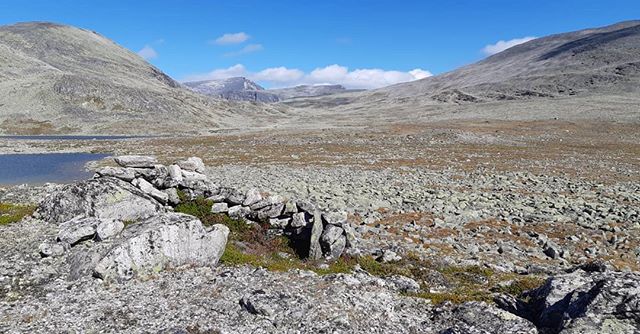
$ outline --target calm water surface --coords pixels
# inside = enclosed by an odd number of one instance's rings
[[[110,155],[104,154],[82,153],[51,153],[49,154],[12,154],[0,155],[0,185],[13,185],[26,183],[35,185],[50,182],[65,183],[92,178],[93,173],[85,170],[85,163],[92,161],[102,159]]]

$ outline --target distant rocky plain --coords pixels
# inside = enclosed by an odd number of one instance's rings
[[[640,132],[637,95],[638,21],[618,25],[540,38],[449,74],[379,90],[293,98],[270,102],[223,100],[188,90],[127,53],[115,58],[133,62],[139,71],[127,74],[147,79],[144,91],[134,91],[130,101],[142,108],[127,107],[115,122],[110,114],[131,88],[114,79],[108,88],[97,78],[89,100],[79,88],[85,73],[75,76],[45,64],[59,59],[37,59],[27,47],[9,54],[22,66],[43,66],[48,72],[41,72],[63,96],[38,92],[39,86],[28,85],[29,94],[46,97],[56,108],[21,116],[31,122],[16,122],[17,93],[3,94],[0,109],[4,133],[60,133],[65,129],[86,134],[153,134],[149,137],[49,139],[0,139],[0,153],[95,152],[110,156],[85,166],[95,175],[90,179],[62,184],[18,185],[0,189],[0,332],[281,333],[640,333]],[[43,29],[53,34],[114,46],[93,35],[66,27],[32,24],[0,29],[0,55]],[[534,69],[532,73],[500,72],[506,66]],[[2,73],[9,78],[22,78],[15,67]],[[25,82],[4,81],[11,92]],[[148,118],[154,108],[163,112],[157,119]],[[147,98],[158,103],[145,110]],[[92,114],[103,123],[90,124]]]

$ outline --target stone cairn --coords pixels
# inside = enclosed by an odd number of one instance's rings
[[[257,189],[253,188],[244,192],[234,188],[217,186],[204,175],[206,168],[201,158],[192,157],[168,166],[159,164],[154,157],[129,155],[116,157],[115,161],[121,167],[105,167],[97,171],[95,178],[115,178],[128,182],[163,205],[170,211],[180,202],[179,190],[191,199],[202,197],[213,201],[212,213],[227,214],[230,218],[243,220],[249,223],[268,222],[270,229],[289,238],[302,258],[318,259],[324,258],[337,259],[346,249],[354,246],[355,238],[353,229],[347,222],[347,212],[321,212],[312,202],[288,200],[278,195],[265,195]]]

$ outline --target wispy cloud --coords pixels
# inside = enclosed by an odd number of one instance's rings
[[[378,69],[360,69],[350,70],[346,67],[335,64],[315,69],[308,73],[299,69],[283,67],[267,68],[257,72],[249,71],[243,64],[237,64],[228,68],[222,69],[217,69],[207,73],[188,76],[182,81],[193,81],[219,79],[242,76],[272,87],[285,87],[306,84],[312,85],[323,84],[340,84],[348,88],[372,89],[399,83],[422,79],[433,75],[428,71],[421,69],[415,69],[407,72]]]
[[[142,49],[137,52],[138,55],[146,60],[149,60],[154,59],[158,57],[158,53],[157,52],[154,48],[149,45],[145,45]]]
[[[212,41],[215,44],[221,45],[238,44],[242,43],[250,39],[250,35],[249,35],[244,32],[239,32],[237,33],[226,33]]]
[[[265,48],[260,44],[248,44],[241,49],[237,51],[228,52],[224,54],[224,56],[229,57],[238,56],[251,53],[257,52],[262,50]]]
[[[525,43],[532,40],[537,37],[524,37],[522,38],[518,38],[505,41],[506,40],[500,40],[494,44],[486,45],[482,50],[483,54],[490,55],[496,54],[514,46]]]

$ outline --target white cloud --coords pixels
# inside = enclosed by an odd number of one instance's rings
[[[243,42],[247,41],[250,37],[251,36],[243,32],[239,32],[237,33],[228,33],[224,34],[213,41],[213,43],[220,45],[237,44],[243,43]]]
[[[407,72],[397,71],[388,71],[380,69],[356,69],[351,71],[346,67],[335,64],[315,69],[307,74],[302,70],[283,67],[268,68],[257,72],[248,71],[241,63],[225,69],[217,69],[208,73],[194,75],[187,77],[182,81],[193,81],[213,79],[220,79],[239,76],[243,76],[269,87],[285,87],[306,84],[314,85],[319,84],[340,84],[348,88],[370,89],[383,87],[389,85],[421,79],[431,76],[430,72],[420,69],[415,69]]]
[[[142,49],[137,52],[138,55],[146,60],[149,60],[154,59],[158,57],[158,54],[155,49],[148,45],[145,45]]]
[[[537,37],[524,37],[520,38],[512,39],[507,41],[501,40],[494,44],[486,45],[482,50],[483,54],[490,55],[496,54],[514,46],[530,41]]]
[[[230,52],[223,54],[227,57],[230,57],[237,56],[260,51],[264,49],[262,45],[260,44],[250,44],[237,51]]]
[[[256,81],[260,81],[273,83],[278,84],[287,84],[292,82],[296,82],[300,80],[304,77],[304,72],[300,70],[296,69],[289,69],[285,67],[277,67],[275,68],[268,68],[256,73],[249,75],[249,78]]]

